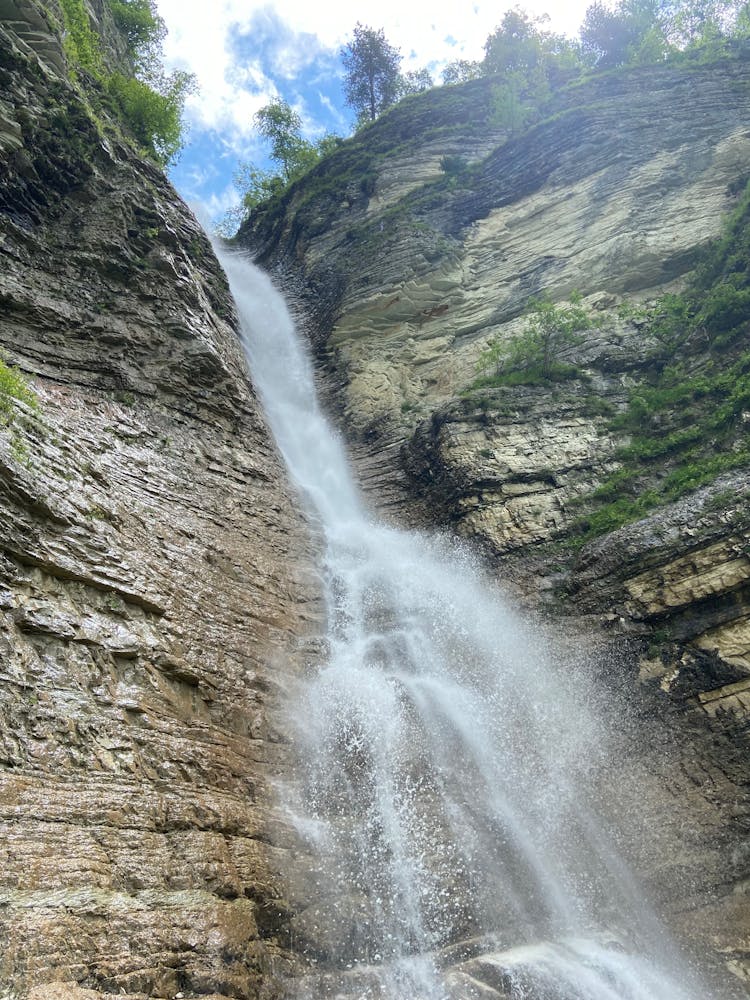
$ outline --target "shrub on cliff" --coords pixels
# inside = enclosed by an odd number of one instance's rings
[[[166,33],[164,22],[157,12],[154,0],[108,0],[110,9],[118,29],[126,40],[131,57],[136,61],[141,62],[146,52],[161,44]]]
[[[28,454],[23,434],[19,430],[19,403],[26,408],[26,413],[21,412],[20,425],[28,427],[35,422],[39,409],[38,399],[19,370],[0,360],[0,427],[10,428],[10,449],[15,458],[24,462],[28,461]]]
[[[36,409],[38,405],[36,396],[19,370],[6,364],[4,361],[0,360],[0,425],[7,425],[13,421],[15,412],[15,404],[20,401],[32,409]]]
[[[190,90],[193,80],[191,75],[179,71],[150,82],[134,77],[127,77],[119,73],[112,74],[107,83],[108,90],[121,114],[137,141],[160,165],[165,166],[174,160],[183,145],[183,127],[181,117],[185,94]]]
[[[107,79],[107,88],[122,116],[140,145],[162,166],[167,166],[176,158],[184,143],[184,128],[182,118],[185,97],[195,86],[194,76],[183,71],[164,72],[162,61],[162,44],[166,34],[166,27],[157,10],[155,0],[106,0],[116,25],[126,43],[133,75],[113,74]]]
[[[556,305],[546,297],[531,302],[527,322],[522,332],[509,341],[493,340],[480,356],[477,367],[479,372],[490,372],[474,384],[484,386],[495,384],[534,384],[576,375],[576,368],[560,361],[559,355],[564,348],[580,342],[580,333],[591,327],[590,316],[580,304],[580,294],[573,293],[568,304]]]
[[[88,14],[82,0],[60,0],[64,21],[65,31],[63,37],[63,46],[68,62],[71,67],[79,66],[95,75],[100,72],[101,56],[98,37],[91,27]]]
[[[92,25],[90,14],[83,0],[60,0],[64,23],[64,46],[73,79],[80,67],[97,83],[95,87],[87,86],[88,96],[95,107],[101,100],[101,87],[112,99],[112,106],[144,150],[163,167],[172,162],[183,145],[182,111],[185,97],[194,84],[192,75],[179,71],[169,74],[164,73],[161,57],[161,44],[166,33],[164,22],[158,15],[154,0],[106,0],[112,17],[126,44],[131,71],[107,74],[99,36]]]

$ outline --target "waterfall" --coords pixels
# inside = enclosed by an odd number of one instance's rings
[[[290,986],[290,996],[398,1000],[469,1000],[473,998],[528,998],[532,1000],[685,1000],[705,995],[682,968],[667,934],[645,902],[597,812],[595,788],[608,737],[596,705],[599,694],[584,672],[550,651],[546,638],[507,607],[497,587],[456,543],[381,525],[367,513],[353,481],[342,444],[316,402],[312,366],[283,301],[267,277],[240,256],[221,255],[239,311],[250,371],[280,450],[325,542],[321,573],[327,602],[328,630],[325,663],[304,679],[293,712],[300,781],[285,803],[315,860],[310,876],[315,895],[297,923],[297,944],[316,962],[319,973]]]

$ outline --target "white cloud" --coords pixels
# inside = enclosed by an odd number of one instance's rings
[[[251,131],[253,114],[276,94],[274,83],[265,78],[258,66],[238,64],[231,53],[231,24],[247,22],[248,8],[234,0],[219,0],[210,11],[193,0],[158,0],[159,12],[166,22],[168,33],[164,47],[167,64],[187,69],[196,75],[200,91],[188,98],[187,109],[190,119],[200,127],[234,130],[241,133]]]

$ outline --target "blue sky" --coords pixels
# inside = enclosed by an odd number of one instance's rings
[[[182,197],[194,204],[200,203],[215,221],[239,199],[232,178],[240,160],[267,167],[266,147],[253,130],[253,114],[275,97],[282,97],[301,114],[305,136],[314,140],[328,130],[345,136],[351,132],[354,118],[342,99],[340,51],[357,21],[384,30],[387,40],[401,49],[404,70],[428,67],[437,83],[443,67],[452,59],[481,59],[483,42],[512,4],[500,5],[482,0],[466,3],[426,3],[422,0],[355,0],[345,7],[314,4],[307,0],[277,0],[273,5],[252,0],[213,0],[209,11],[194,0],[156,0],[168,29],[164,55],[168,68],[185,68],[196,75],[199,90],[187,103],[188,143],[179,161],[169,172]],[[532,14],[548,13],[553,30],[575,34],[589,0],[561,4],[535,0],[521,5]]]

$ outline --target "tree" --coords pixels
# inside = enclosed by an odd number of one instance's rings
[[[155,0],[109,0],[109,6],[116,24],[127,44],[129,54],[138,68],[147,68],[154,59],[159,60],[162,43],[166,35],[166,25],[158,13]]]
[[[548,17],[533,18],[518,7],[506,12],[499,26],[485,41],[485,55],[482,65],[484,74],[503,76],[501,86],[506,86],[514,101],[520,101],[534,109],[548,97],[552,87],[565,82],[577,74],[581,67],[580,51],[576,45],[563,37],[542,29]]]
[[[374,121],[377,116],[396,102],[399,96],[401,55],[399,50],[388,43],[382,29],[375,30],[358,22],[355,27],[353,40],[340,51],[346,73],[344,81],[345,102],[355,111],[359,122]]]
[[[399,90],[400,98],[427,91],[434,86],[434,82],[428,68],[422,68],[417,70],[407,72],[400,77]]]
[[[477,61],[461,60],[457,60],[448,63],[442,73],[442,77],[444,85],[449,85],[461,83],[480,78],[483,74],[483,70],[482,63]]]
[[[271,143],[270,157],[280,164],[284,182],[289,183],[307,171],[319,158],[314,146],[301,136],[302,120],[299,114],[285,101],[277,99],[260,109],[254,116],[254,121],[260,135]]]
[[[718,55],[727,39],[736,33],[743,9],[747,17],[748,4],[742,4],[734,0],[681,0],[676,5],[669,22],[668,29],[670,40],[681,49],[707,50],[707,54]]]
[[[127,77],[119,73],[114,73],[107,79],[107,89],[137,141],[162,167],[167,166],[175,161],[184,144],[184,132],[182,114],[186,95],[195,90],[195,79],[193,75],[179,70],[167,74],[159,69],[152,69],[149,73],[138,77]]]
[[[232,236],[254,209],[275,197],[283,194],[289,185],[304,175],[322,159],[340,146],[343,139],[333,134],[327,133],[314,143],[302,138],[302,118],[287,102],[277,98],[255,113],[254,123],[261,136],[271,143],[270,159],[279,165],[280,171],[262,169],[249,162],[241,162],[233,177],[234,183],[241,194],[240,204],[226,212],[219,225],[219,232],[225,236]]]
[[[578,333],[591,327],[591,320],[587,312],[580,304],[581,296],[574,291],[571,295],[569,304],[557,306],[546,297],[531,301],[526,327],[518,335],[508,342],[493,340],[478,359],[478,371],[494,370],[494,375],[506,378],[513,373],[520,373],[519,382],[545,380],[569,376],[571,368],[559,362],[558,357],[562,348],[581,342]]]
[[[517,72],[529,75],[541,65],[544,59],[543,36],[538,27],[546,18],[532,18],[520,8],[515,8],[506,12],[499,27],[486,39],[484,66],[487,74]]]
[[[608,68],[634,63],[657,62],[663,58],[669,49],[664,25],[672,19],[672,9],[670,4],[661,0],[623,0],[612,10],[598,0],[587,9],[580,33],[583,52],[597,67]]]

